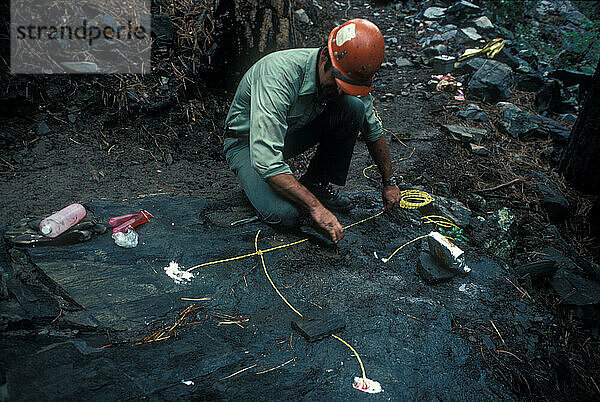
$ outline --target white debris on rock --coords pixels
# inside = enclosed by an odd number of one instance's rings
[[[175,261],[171,261],[168,267],[164,267],[166,274],[174,280],[178,284],[191,281],[194,275],[190,272],[180,269],[179,265]]]
[[[188,386],[192,386],[196,384],[191,380],[181,380],[182,383]]]
[[[366,384],[364,381],[363,377],[354,377],[354,381],[353,386],[354,388],[364,392],[371,393],[377,393],[384,392],[379,382],[366,378]]]

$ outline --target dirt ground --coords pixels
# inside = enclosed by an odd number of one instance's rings
[[[483,239],[472,238],[465,246],[474,275],[445,285],[427,286],[414,272],[420,244],[399,255],[397,265],[382,268],[372,253],[391,250],[421,233],[419,215],[409,211],[392,212],[348,235],[337,251],[306,244],[268,261],[284,290],[308,310],[316,305],[341,313],[349,326],[344,333],[364,358],[369,373],[385,387],[382,399],[589,399],[600,395],[597,324],[582,321],[560,306],[560,299],[545,283],[528,289],[527,297],[504,279],[512,277],[507,268],[537,259],[542,248],[559,247],[560,236],[589,260],[599,251],[581,222],[590,200],[572,191],[551,173],[547,151],[549,139],[515,140],[490,129],[483,143],[491,155],[478,157],[443,133],[439,124],[462,123],[455,115],[452,106],[465,107],[427,85],[433,71],[424,65],[380,70],[373,94],[390,146],[394,169],[406,187],[419,187],[436,196],[458,200],[484,219],[506,206],[518,217],[519,238],[510,261],[495,259],[481,247]],[[220,131],[233,90],[204,84],[196,101],[178,102],[160,111],[131,110],[127,113],[105,105],[104,77],[49,77],[49,99],[60,99],[59,103],[40,102],[35,112],[24,118],[3,118],[0,157],[0,222],[8,226],[26,216],[47,214],[73,202],[93,203],[114,202],[133,210],[155,198],[201,200],[197,214],[186,212],[192,221],[204,217],[203,204],[224,214],[248,202],[220,152],[222,138]],[[287,343],[291,330],[279,330],[275,319],[290,313],[271,291],[255,262],[206,272],[205,283],[215,285],[216,308],[253,317],[253,334],[235,326],[227,336],[212,326],[182,330],[175,343],[111,348],[89,361],[77,339],[95,348],[110,343],[103,331],[88,330],[66,337],[83,355],[68,346],[63,362],[38,361],[36,355],[57,339],[40,334],[40,329],[63,325],[61,321],[34,323],[34,329],[9,331],[0,344],[4,350],[13,349],[2,362],[25,377],[34,375],[34,367],[73,367],[73,377],[91,380],[89,387],[70,384],[82,393],[74,394],[52,384],[61,378],[47,373],[43,388],[51,400],[86,395],[99,400],[97,392],[110,390],[108,399],[148,397],[194,399],[279,396],[296,399],[357,399],[364,395],[350,388],[351,377],[361,375],[353,356],[334,344],[314,346],[300,340]],[[388,43],[386,62],[415,54],[419,48],[414,30],[399,22],[395,9],[353,2],[350,9],[326,3],[321,23],[357,16],[372,19],[387,37],[398,38],[397,44]],[[346,189],[359,203],[358,210],[340,219],[346,224],[373,214],[381,207],[376,169],[362,170],[372,165],[364,142],[358,141]],[[575,214],[551,236],[546,218],[540,207],[532,177],[535,171],[544,173],[566,192]],[[281,236],[262,224],[220,234],[215,227],[207,231],[209,240],[221,241],[219,258],[247,252],[257,228],[265,231],[261,239],[271,244],[295,238]],[[215,380],[254,364],[254,358],[266,368],[294,359],[291,365],[264,380],[245,376],[235,382],[223,383]],[[190,389],[153,371],[152,359],[170,375],[195,379],[196,385]],[[121,371],[125,360],[131,386],[114,387],[119,378],[105,367]],[[511,101],[524,108],[531,108],[532,94],[514,92]],[[509,182],[518,177],[520,182],[480,199],[481,190]],[[330,29],[320,24],[305,41],[307,45],[321,45],[319,36]],[[158,321],[165,324],[183,305],[176,305]],[[41,384],[24,382],[31,398]],[[38,126],[44,120],[51,132],[40,136]],[[295,159],[293,167],[300,172],[307,157]],[[240,271],[249,277],[245,290],[240,286]],[[127,331],[113,336],[123,340],[136,338]],[[207,349],[190,359],[199,342]],[[493,117],[498,115],[492,106],[479,103]],[[24,356],[24,365],[13,363]],[[201,252],[195,258],[209,257]]]

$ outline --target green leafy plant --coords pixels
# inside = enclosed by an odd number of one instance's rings
[[[464,244],[467,244],[468,240],[468,239],[463,233],[463,229],[460,229],[456,227],[453,227],[447,230],[442,229],[441,227],[437,230],[443,235],[452,238],[456,242]]]
[[[524,16],[528,15],[535,5],[536,1],[532,0],[486,0],[485,3],[488,9],[493,13],[494,13],[501,23],[508,26],[513,26],[522,21]]]
[[[595,65],[597,63],[600,52],[600,21],[596,21],[582,24],[580,31],[565,32],[562,35],[563,47],[569,49],[566,53],[563,63],[567,65],[581,65],[589,56],[591,64]]]

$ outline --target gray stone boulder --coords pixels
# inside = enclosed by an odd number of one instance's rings
[[[470,127],[466,127],[458,125],[441,125],[451,136],[455,140],[464,143],[479,142],[487,133],[486,129]]]
[[[528,92],[538,92],[543,88],[545,81],[543,77],[540,73],[534,72],[521,72],[517,70],[515,77],[515,89]]]
[[[446,24],[448,25],[444,25],[439,28],[439,31],[443,33],[446,32],[452,31],[456,31],[458,28],[456,25],[452,24]]]
[[[432,37],[425,40],[424,46],[426,47],[433,46],[441,44],[445,44],[455,39],[458,30],[451,30],[446,32],[438,33],[434,34]]]
[[[446,269],[438,263],[435,257],[427,250],[422,250],[417,263],[417,273],[425,283],[430,284],[440,283],[451,279],[457,275],[457,273]]]
[[[559,113],[564,113],[562,110],[562,86],[560,81],[556,79],[550,79],[545,81],[544,85],[536,94],[534,105],[536,112],[541,113],[547,111],[553,111]]]
[[[489,117],[478,105],[472,104],[468,104],[465,109],[457,113],[458,116],[466,119],[472,121],[478,121],[485,122],[489,121]]]
[[[583,277],[573,272],[562,270],[554,275],[550,282],[553,288],[563,299],[562,303],[568,305],[580,306],[593,305],[600,303],[600,284],[597,282]]]
[[[548,77],[557,79],[566,87],[572,87],[578,85],[580,86],[580,90],[586,93],[590,86],[593,81],[593,74],[590,74],[578,71],[566,69],[558,69],[548,74]]]
[[[446,10],[446,20],[449,22],[462,22],[467,20],[475,16],[481,15],[482,9],[478,6],[470,2],[462,0],[456,3],[450,7]]]
[[[395,63],[397,67],[409,67],[414,65],[411,61],[405,58],[399,57],[398,56],[395,60]]]
[[[490,103],[508,99],[511,93],[509,87],[514,83],[514,75],[510,67],[503,63],[492,60],[485,60],[481,67],[474,73],[468,83],[468,96],[477,99]]]
[[[483,146],[471,143],[470,142],[469,146],[472,153],[481,156],[488,156],[489,154],[489,150]]]
[[[474,22],[473,23],[478,31],[478,32],[487,33],[493,31],[495,27],[489,19],[489,18],[485,16],[482,16],[472,21]]]
[[[536,125],[538,126],[535,131],[535,135],[547,138],[552,138],[556,142],[560,144],[566,145],[571,131],[569,128],[562,125],[558,122],[554,120],[547,117],[531,114],[531,118]]]
[[[474,73],[481,68],[487,59],[480,57],[472,57],[463,61],[456,67],[456,71],[460,74],[470,75]]]
[[[551,181],[541,174],[537,175],[541,179],[537,186],[538,193],[540,197],[540,204],[542,208],[547,214],[551,223],[560,223],[567,219],[570,213],[569,208],[569,202],[552,181]]]
[[[442,44],[438,44],[438,45],[433,46],[423,49],[423,53],[425,57],[429,60],[435,56],[446,55],[448,54],[448,50],[447,46]]]
[[[509,48],[508,49],[506,45],[500,50],[496,56],[495,54],[494,60],[501,62],[507,65],[511,68],[514,69],[518,68],[520,64],[518,60],[511,52]]]
[[[503,111],[503,119],[497,122],[498,129],[502,132],[509,135],[514,138],[519,138],[519,137],[532,132],[538,128],[538,126],[533,120],[531,114],[518,108],[517,106],[507,102],[500,102],[496,105],[499,110]]]
[[[456,44],[464,46],[472,46],[477,45],[479,40],[484,39],[479,34],[475,28],[471,27],[466,28],[458,29],[456,36]]]
[[[434,194],[435,202],[421,208],[420,211],[424,216],[429,215],[440,215],[449,218],[458,226],[463,229],[470,225],[472,214],[471,210],[459,201],[449,198],[444,197]]]
[[[570,129],[556,121],[547,117],[541,116],[524,111],[512,104],[507,102],[499,102],[496,107],[503,112],[503,118],[498,123],[498,127],[500,131],[510,135],[514,138],[518,138],[527,135],[533,135],[544,138],[550,138],[560,143],[566,143],[570,133]]]
[[[537,70],[538,68],[539,59],[537,53],[534,53],[532,50],[528,49],[523,49],[518,52],[518,57],[526,61],[530,66],[533,70]]]
[[[47,134],[51,133],[51,130],[48,125],[45,121],[43,121],[38,124],[37,131],[38,135],[43,136],[47,135]]]
[[[429,20],[438,20],[444,18],[446,10],[448,10],[446,8],[438,7],[428,7],[423,13],[423,18]]]

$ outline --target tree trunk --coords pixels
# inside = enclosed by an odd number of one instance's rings
[[[292,0],[221,0],[217,9],[216,17],[223,22],[224,31],[219,44],[221,56],[225,59],[226,68],[229,72],[233,70],[244,71],[261,57],[273,51],[287,48],[294,44],[291,40],[293,27]]]
[[[600,62],[596,69],[591,86],[577,120],[570,135],[569,142],[561,158],[559,170],[573,187],[583,192],[600,195]]]

